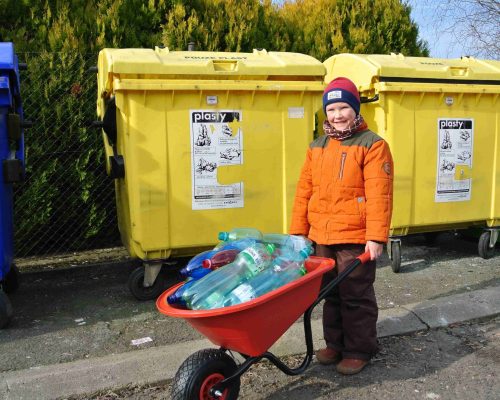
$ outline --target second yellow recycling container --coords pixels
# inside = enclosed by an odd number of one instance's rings
[[[393,269],[397,272],[400,266],[400,242],[396,237],[408,234],[465,228],[477,226],[486,228],[479,242],[479,253],[486,258],[492,255],[500,226],[500,149],[500,62],[479,60],[466,57],[459,59],[440,59],[409,57],[401,55],[363,55],[339,54],[323,62],[327,70],[325,83],[339,76],[348,77],[356,83],[364,102],[360,111],[371,128],[389,142],[394,159],[395,170],[394,191],[394,209],[391,228],[392,239],[389,247]]]
[[[100,52],[98,64],[98,113],[104,125],[108,170],[116,180],[116,195],[119,223],[122,240],[132,256],[142,259],[146,268],[145,272],[138,271],[128,282],[135,297],[154,298],[162,288],[154,288],[160,263],[172,256],[193,254],[217,242],[217,232],[237,227],[252,226],[266,232],[287,232],[295,189],[306,148],[313,138],[316,111],[320,108],[325,69],[322,63],[307,55],[256,50],[252,53],[178,52],[157,48],[153,49],[105,49]]]

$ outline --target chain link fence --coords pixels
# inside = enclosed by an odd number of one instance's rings
[[[26,155],[26,180],[14,187],[14,220],[15,254],[17,258],[33,256],[50,255],[121,246],[117,225],[113,180],[106,175],[104,152],[101,133],[89,124],[96,119],[96,104],[97,86],[95,73],[89,72],[90,67],[97,65],[97,54],[63,53],[46,53],[18,53],[19,61],[27,63],[27,70],[21,72],[21,91],[25,119],[32,121],[34,125],[24,131]]]

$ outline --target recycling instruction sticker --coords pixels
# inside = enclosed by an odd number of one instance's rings
[[[467,201],[471,199],[472,180],[471,178],[474,131],[474,123],[473,119],[438,119],[438,148],[435,202]]]
[[[217,167],[229,165],[243,165],[243,136],[241,127],[242,115],[241,110],[190,110],[191,159],[192,195],[192,210],[227,208],[240,208],[244,206],[243,187],[243,182],[226,185],[219,184],[217,178]]]

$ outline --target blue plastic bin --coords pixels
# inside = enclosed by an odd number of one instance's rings
[[[12,315],[12,307],[6,294],[14,292],[17,288],[19,281],[19,273],[13,262],[13,184],[24,179],[24,149],[23,126],[23,112],[20,92],[19,63],[12,43],[0,43],[0,166],[1,170],[0,177],[0,328],[6,327]]]

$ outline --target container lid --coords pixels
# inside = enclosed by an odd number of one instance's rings
[[[331,57],[324,62],[327,71],[324,82],[328,82],[338,76],[346,75],[355,82],[361,90],[368,89],[374,82],[395,82],[446,83],[479,84],[500,85],[500,61],[486,60],[481,60],[470,57],[465,57],[454,59],[431,58],[425,57],[406,57],[401,54],[386,55],[339,54]]]
[[[251,53],[213,52],[191,51],[171,51],[167,48],[157,48],[153,49],[104,49],[100,52],[99,63],[99,74],[113,74],[140,75],[145,78],[152,75],[170,76],[169,79],[183,79],[187,76],[202,76],[207,77],[211,75],[217,79],[235,79],[235,77],[258,76],[262,79],[271,76],[279,75],[282,80],[290,79],[296,81],[305,76],[323,80],[325,70],[323,64],[311,56],[296,53],[278,52],[268,52],[264,50],[255,50]]]
[[[15,60],[14,49],[13,43],[9,42],[0,42],[0,69],[5,70],[16,70]]]

